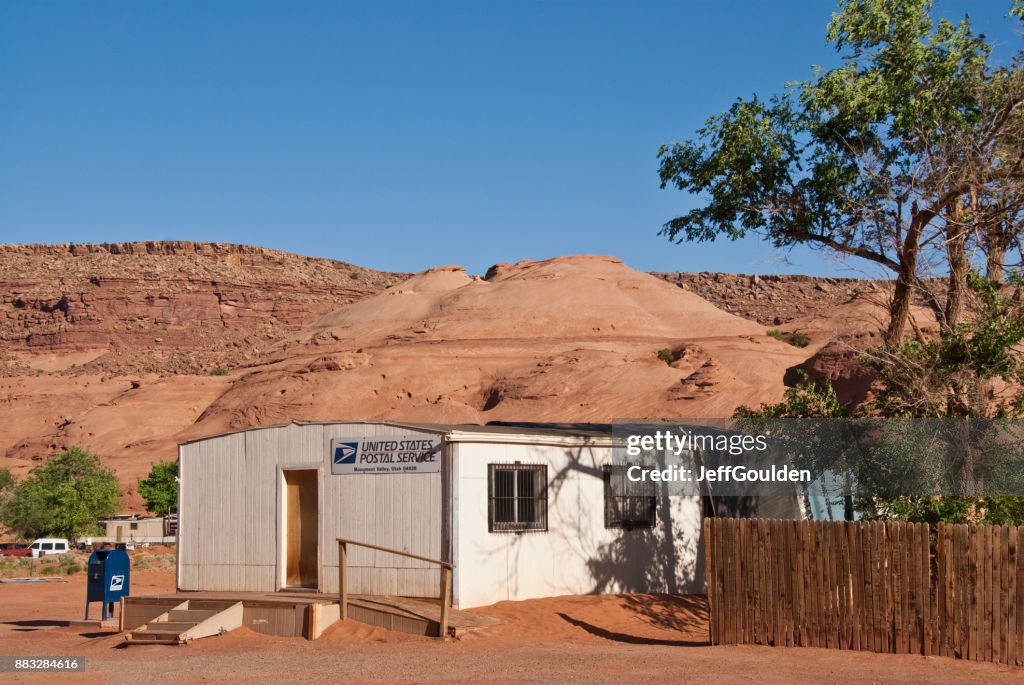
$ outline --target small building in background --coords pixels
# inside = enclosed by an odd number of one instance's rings
[[[98,521],[103,530],[103,535],[89,537],[92,545],[108,545],[133,547],[137,545],[159,544],[168,545],[175,545],[177,533],[177,515],[172,514],[164,517],[141,517],[130,514],[125,514]]]

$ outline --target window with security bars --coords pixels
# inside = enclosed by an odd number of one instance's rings
[[[489,532],[547,531],[547,466],[515,463],[514,464],[492,464],[488,465],[489,495]]]
[[[603,469],[605,501],[605,527],[611,529],[617,528],[628,529],[650,527],[654,526],[657,501],[655,483],[651,481],[632,481],[627,476],[628,465],[606,465]]]

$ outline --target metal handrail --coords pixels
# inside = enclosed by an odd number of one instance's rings
[[[353,545],[384,552],[438,565],[441,569],[439,637],[443,639],[447,634],[450,607],[452,598],[452,574],[455,564],[399,550],[345,538],[336,538],[339,545],[339,592],[340,620],[348,620],[347,556],[347,545]]]

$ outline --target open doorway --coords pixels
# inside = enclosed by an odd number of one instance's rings
[[[312,470],[287,470],[283,472],[285,484],[285,560],[284,587],[289,588],[318,588],[318,471]]]

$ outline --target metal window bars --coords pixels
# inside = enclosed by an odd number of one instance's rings
[[[628,465],[605,465],[603,469],[605,504],[605,527],[611,529],[622,528],[626,529],[651,527],[654,525],[657,502],[655,483],[651,481],[634,481],[627,478]]]
[[[509,464],[489,464],[488,469],[488,500],[489,506],[488,519],[490,532],[512,532],[547,531],[547,465],[525,464],[518,462]]]

